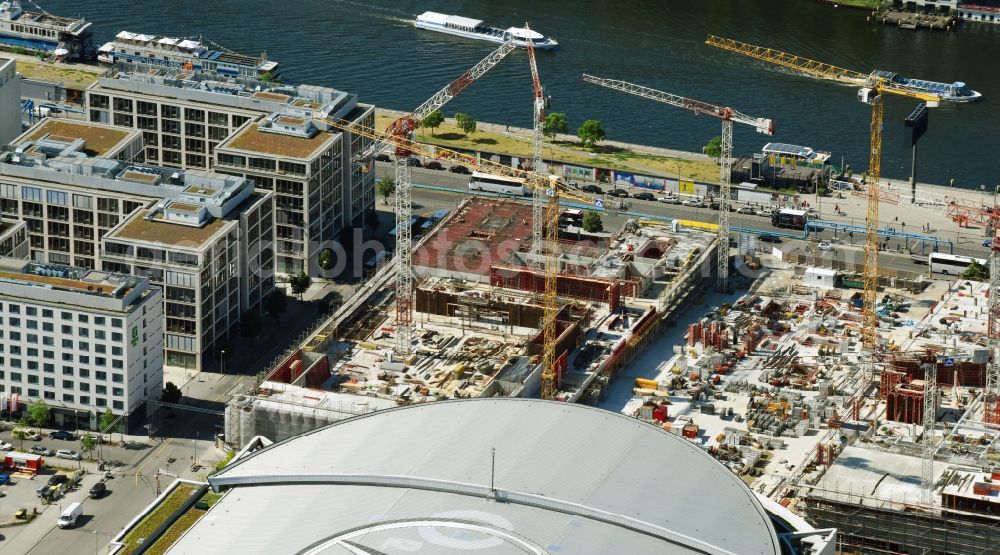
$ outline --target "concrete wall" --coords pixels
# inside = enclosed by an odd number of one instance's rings
[[[16,75],[15,60],[0,57],[0,145],[6,145],[21,133],[20,101],[21,97],[21,84]]]

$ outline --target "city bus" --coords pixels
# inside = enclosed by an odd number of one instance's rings
[[[974,261],[988,269],[988,261],[984,259],[934,252],[929,255],[928,263],[931,275],[937,273],[948,275],[959,275],[963,273],[973,261]]]
[[[525,180],[522,178],[498,176],[477,172],[473,172],[469,182],[469,190],[477,192],[491,192],[503,195],[522,196],[526,195]]]

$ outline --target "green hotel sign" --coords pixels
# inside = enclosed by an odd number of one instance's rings
[[[131,330],[131,339],[130,337],[131,346],[133,347],[137,346],[139,339],[139,332],[137,326],[134,325]]]

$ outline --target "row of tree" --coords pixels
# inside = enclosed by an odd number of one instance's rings
[[[577,136],[585,148],[592,148],[605,139],[606,135],[600,120],[590,119],[585,121],[577,130]],[[543,134],[552,141],[558,134],[566,134],[569,130],[569,124],[565,114],[560,112],[554,112],[546,115],[543,125]],[[467,134],[474,133],[477,128],[477,120],[466,112],[458,112],[453,116],[457,127]],[[422,119],[420,123],[421,127],[430,129],[433,137],[436,129],[444,123],[446,118],[442,110],[435,110]]]

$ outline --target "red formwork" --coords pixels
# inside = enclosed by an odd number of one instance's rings
[[[613,312],[619,308],[622,293],[621,283],[616,280],[560,274],[557,278],[557,289],[559,296],[582,300],[603,302],[609,306],[609,310]],[[495,265],[490,268],[490,285],[497,287],[502,287],[538,293],[545,292],[545,277],[543,272],[537,270],[520,267]]]
[[[881,372],[880,381],[880,398],[886,399],[890,393],[900,384],[909,382],[909,378],[906,373],[898,371],[890,370],[886,369]]]
[[[984,387],[986,382],[986,364],[967,362],[958,362],[951,366],[946,366],[942,363],[937,363],[937,381],[938,385],[952,386],[957,372],[959,386],[968,387]],[[924,378],[924,371],[919,360],[900,359],[892,362],[893,370],[904,372],[912,380],[919,380]]]
[[[923,387],[917,388],[912,386],[898,386],[887,394],[886,418],[893,421],[912,424],[921,424],[923,419],[924,395]]]

